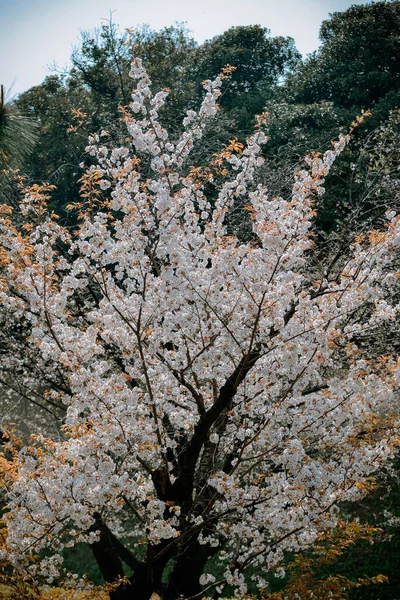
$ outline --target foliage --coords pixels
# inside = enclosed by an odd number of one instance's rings
[[[331,570],[333,565],[351,547],[358,542],[365,541],[372,543],[373,536],[379,531],[370,526],[362,525],[355,522],[346,523],[340,522],[334,530],[320,533],[317,537],[311,551],[306,554],[299,554],[295,556],[293,561],[289,563],[287,567],[289,574],[288,581],[282,591],[271,593],[266,592],[262,596],[263,600],[304,600],[308,599],[323,600],[328,598],[334,600],[348,600],[350,591],[374,584],[388,583],[387,577],[380,575],[359,578],[355,580],[339,574],[332,575],[327,569]]]
[[[178,103],[181,112],[190,95],[190,85],[186,87],[183,75],[184,67],[197,45],[183,24],[178,23],[170,27],[166,27],[157,32],[145,26],[121,33],[110,17],[109,22],[92,31],[82,33],[81,44],[74,51],[72,57],[73,68],[70,75],[75,81],[85,84],[93,96],[94,103],[107,111],[110,116],[117,117],[120,106],[127,106],[130,101],[130,87],[129,70],[132,57],[132,48],[136,49],[135,54],[143,59],[157,92],[161,87],[168,87],[174,84],[174,91],[172,95],[172,107],[168,108],[172,113]]]
[[[93,104],[89,95],[82,85],[76,85],[73,81],[58,75],[52,75],[45,78],[44,82],[39,86],[34,87],[20,95],[18,99],[18,106],[24,113],[36,118],[39,124],[39,139],[34,153],[26,164],[28,168],[29,180],[39,184],[44,181],[57,185],[57,190],[53,196],[53,206],[57,207],[58,212],[64,216],[63,211],[65,204],[75,199],[78,194],[77,178],[79,179],[80,169],[79,165],[82,160],[87,137],[87,130],[99,124],[98,111]],[[76,133],[70,126],[75,126],[74,112],[78,108],[82,115],[92,115],[87,123],[80,120],[84,134],[79,129]]]
[[[343,230],[352,231],[361,231],[371,227],[378,227],[385,221],[385,214],[388,208],[398,211],[399,207],[399,191],[400,152],[399,111],[393,110],[382,124],[370,133],[359,138],[355,143],[350,145],[337,164],[333,174],[328,178],[329,190],[322,200],[321,213],[316,222],[318,227],[323,228],[328,231],[333,227],[339,227],[340,234],[344,235]],[[365,121],[370,121],[371,115],[366,113],[368,117]]]
[[[292,184],[293,174],[303,166],[304,158],[311,147],[314,152],[323,152],[330,148],[330,140],[336,138],[343,130],[338,112],[330,101],[306,105],[300,104],[291,104],[284,100],[275,98],[266,103],[265,110],[267,114],[266,125],[266,132],[269,137],[268,145],[264,148],[263,155],[266,160],[265,166],[261,171],[262,182],[268,186],[272,196],[279,195],[289,192]]]
[[[366,576],[371,576],[378,572],[388,577],[389,583],[382,587],[365,590],[359,589],[352,592],[351,596],[352,600],[391,600],[400,596],[400,576],[396,562],[392,559],[398,555],[400,544],[400,512],[397,500],[400,486],[399,454],[394,460],[376,474],[376,488],[357,504],[345,504],[342,508],[342,514],[348,519],[356,519],[361,523],[381,528],[381,532],[374,538],[373,544],[356,545],[343,557],[339,559],[337,567],[339,572],[350,577],[355,573],[361,572]]]
[[[235,118],[237,130],[249,131],[255,115],[263,111],[266,102],[273,94],[277,84],[282,81],[287,72],[292,69],[300,61],[300,55],[295,46],[293,38],[285,37],[271,37],[268,29],[258,25],[233,27],[222,34],[206,42],[194,51],[192,60],[188,67],[191,78],[200,81],[204,78],[205,74],[215,76],[225,64],[233,65],[236,69],[231,79],[230,83],[221,100],[221,106]]]
[[[293,159],[301,156],[299,139],[310,138],[309,148],[320,152],[326,143],[363,110],[371,110],[370,116],[355,133],[352,143],[341,156],[328,179],[328,193],[324,196],[315,225],[319,234],[345,230],[358,231],[377,216],[379,223],[378,197],[371,198],[372,173],[366,174],[367,164],[364,146],[372,147],[375,140],[373,132],[384,125],[390,114],[399,104],[398,86],[399,74],[398,64],[399,44],[399,1],[377,2],[351,7],[344,12],[331,14],[329,19],[323,22],[320,29],[321,46],[295,69],[289,72],[284,83],[276,92],[267,109],[273,113],[275,122],[280,103],[285,107],[281,120],[281,135],[289,141],[289,147],[283,146],[281,159],[274,158],[269,173],[267,170],[264,181],[279,182],[281,173],[283,182],[287,182]],[[331,113],[327,115],[326,128],[322,122],[316,127],[312,119],[308,128],[305,122],[300,127],[300,138],[298,123],[292,123],[291,111],[294,116],[303,105],[305,114],[321,106],[321,112],[331,105]],[[381,187],[382,172],[375,171],[374,185],[377,190]],[[379,203],[388,202],[396,210],[396,200],[386,195]],[[278,161],[276,177],[273,168]],[[279,130],[279,120],[274,128]],[[288,160],[283,159],[288,150]]]
[[[322,23],[320,30],[320,37],[322,44],[319,50],[311,55],[300,68],[289,87],[297,101],[308,103],[318,102],[324,100],[331,101],[337,106],[348,108],[353,107],[370,109],[393,92],[397,95],[400,78],[400,70],[397,58],[400,51],[400,32],[399,28],[400,2],[396,0],[374,2],[366,5],[352,6],[347,11],[333,13],[330,18]]]
[[[103,24],[101,28],[88,32],[81,32],[81,42],[79,48],[75,48],[72,57],[73,68],[70,74],[78,85],[84,83],[93,95],[95,104],[99,107],[106,108],[110,115],[118,116],[118,106],[129,104],[129,90],[126,86],[126,67],[130,59],[130,50],[129,37],[125,34],[121,34],[110,18],[109,24]]]
[[[353,179],[351,192],[354,212],[358,209],[358,213],[363,211],[364,219],[366,215],[370,221],[376,223],[380,220],[385,209],[389,203],[396,211],[399,207],[400,149],[400,113],[397,109],[389,112],[389,118],[367,138],[363,145],[357,164],[352,165]]]
[[[159,68],[165,77],[164,84],[180,69],[194,42],[190,39],[182,26],[171,27],[157,32],[144,28],[129,36],[120,32],[111,20],[99,30],[83,32],[80,46],[73,51],[72,58],[73,68],[67,73],[48,76],[41,85],[29,89],[18,97],[16,104],[21,112],[35,118],[40,126],[40,136],[35,152],[26,163],[30,181],[37,183],[46,181],[57,186],[51,205],[64,219],[74,222],[74,216],[65,214],[65,206],[78,200],[79,194],[78,181],[82,174],[80,166],[89,133],[106,127],[117,143],[123,142],[120,138],[126,134],[118,125],[119,107],[129,104],[129,69],[133,44],[137,53],[145,56],[152,72]],[[180,105],[186,101],[177,94],[175,102]],[[170,119],[175,120],[175,108],[170,109]],[[187,92],[187,87],[183,85],[180,93]],[[161,60],[162,52],[167,59]]]

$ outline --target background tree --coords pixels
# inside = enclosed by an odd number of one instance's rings
[[[36,146],[35,152],[26,163],[30,183],[39,184],[44,181],[56,186],[53,197],[53,206],[62,217],[66,219],[65,206],[77,199],[79,192],[78,180],[82,173],[79,165],[82,161],[87,138],[87,132],[93,127],[101,125],[96,108],[88,91],[83,84],[64,76],[53,75],[46,77],[42,85],[33,87],[19,96],[18,101],[18,108],[26,114],[36,119],[39,125],[39,139]],[[76,134],[71,130],[71,126],[75,125],[73,110],[79,110],[82,115],[93,115],[83,125],[83,135]]]
[[[371,109],[379,104],[389,102],[391,107],[398,101],[398,92],[400,77],[400,69],[397,59],[400,49],[400,1],[391,0],[350,7],[347,11],[333,13],[330,18],[322,23],[320,30],[321,47],[306,60],[291,81],[290,90],[297,101],[308,103],[324,100],[331,101],[337,106],[349,109],[358,108]]]
[[[86,85],[93,95],[95,105],[100,106],[114,118],[118,116],[120,106],[127,106],[130,102],[130,84],[129,73],[132,56],[132,48],[136,49],[134,53],[143,59],[156,88],[176,86],[171,96],[171,112],[177,103],[181,112],[186,108],[185,104],[193,93],[193,84],[184,78],[185,63],[192,61],[191,56],[197,44],[183,23],[178,23],[157,31],[151,30],[147,25],[123,32],[111,20],[101,26],[101,28],[83,32],[81,42],[75,49],[72,55],[73,68],[70,75]]]
[[[130,103],[129,84],[129,71],[132,54],[132,44],[136,49],[136,53],[143,56],[151,73],[155,75],[155,84],[160,86],[160,73],[164,76],[163,85],[168,86],[176,75],[181,71],[195,43],[189,36],[183,25],[177,25],[155,32],[145,27],[130,35],[121,32],[111,20],[98,29],[82,33],[82,41],[72,54],[72,69],[67,73],[48,76],[41,85],[36,86],[21,94],[17,100],[18,109],[38,121],[40,137],[36,149],[27,164],[31,182],[39,183],[45,181],[58,187],[53,196],[52,206],[64,219],[72,217],[66,214],[65,207],[79,199],[79,180],[82,174],[80,166],[89,133],[106,127],[118,144],[125,133],[119,126],[119,108]],[[185,109],[186,97],[190,88],[183,81],[177,87],[167,116],[169,121],[176,122],[177,108],[180,112]]]
[[[271,37],[268,29],[258,25],[233,27],[201,45],[193,54],[192,64],[188,65],[191,78],[200,82],[206,74],[215,76],[225,64],[233,65],[236,69],[232,76],[230,84],[221,101],[221,107],[231,115],[236,121],[236,131],[247,133],[251,130],[255,115],[261,113],[264,109],[266,101],[272,97],[277,84],[283,81],[287,73],[300,62],[300,55],[295,46],[293,38],[287,37]]]
[[[292,160],[287,160],[287,170],[291,169],[296,154],[300,160],[304,149],[296,146],[301,138],[311,138],[311,146],[317,151],[324,147],[323,140],[324,134],[326,143],[364,110],[371,110],[371,114],[356,131],[351,144],[336,164],[330,176],[327,194],[323,197],[316,225],[321,233],[343,228],[343,224],[351,213],[352,228],[360,228],[372,214],[365,186],[372,179],[359,171],[361,165],[366,169],[364,146],[369,144],[369,136],[389,118],[389,113],[399,104],[398,87],[399,71],[398,67],[400,3],[396,0],[350,7],[347,11],[335,13],[322,23],[320,31],[321,47],[288,75],[285,84],[278,89],[268,108],[274,116],[274,122],[282,100],[287,107],[287,115],[297,115],[301,106],[308,115],[319,105],[328,118],[325,128],[322,119],[317,129],[314,124],[307,125],[305,117],[301,126],[302,136],[298,136],[300,123],[298,117],[286,119],[283,111],[281,125],[282,136],[292,140]],[[326,111],[326,103],[331,103],[336,123],[334,124]],[[375,185],[379,188],[379,172],[375,171]],[[313,142],[313,131],[315,135],[315,146]],[[357,165],[357,175],[353,169]]]

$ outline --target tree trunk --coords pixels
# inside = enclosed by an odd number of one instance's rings
[[[203,572],[206,563],[210,555],[210,548],[204,545],[200,545],[196,539],[182,549],[182,553],[178,556],[173,570],[170,576],[166,591],[164,596],[164,600],[175,600],[181,597],[187,598],[201,592],[202,587],[198,581]]]
[[[99,532],[99,540],[95,542],[91,545],[92,551],[104,579],[108,583],[113,583],[119,578],[125,577],[122,563],[113,545],[111,538],[107,529],[104,525],[99,514],[94,514],[95,522],[89,530]]]

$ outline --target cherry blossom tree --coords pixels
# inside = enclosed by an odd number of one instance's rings
[[[12,371],[18,368],[21,382],[65,414],[59,437],[37,436],[14,457],[15,469],[8,485],[7,542],[1,554],[16,570],[52,582],[62,570],[62,549],[83,541],[89,542],[106,583],[118,582],[110,597],[120,600],[147,600],[156,591],[163,599],[198,598],[221,594],[228,584],[242,597],[251,577],[263,588],[263,574],[279,565],[285,550],[295,551],[311,545],[321,530],[336,526],[339,501],[359,499],[368,487],[368,477],[393,453],[398,443],[399,420],[396,400],[400,365],[394,356],[371,356],[366,341],[381,335],[398,314],[396,258],[400,241],[400,219],[389,212],[385,229],[360,236],[346,254],[322,265],[313,259],[313,197],[323,193],[324,178],[349,138],[342,136],[324,156],[309,155],[306,169],[296,174],[291,198],[269,198],[267,188],[254,184],[256,169],[262,164],[263,116],[244,146],[232,139],[208,169],[190,166],[190,150],[200,141],[206,121],[217,114],[221,86],[229,68],[213,81],[204,81],[205,97],[199,110],[186,113],[182,138],[172,141],[157,118],[169,92],[151,93],[150,81],[138,58],[130,71],[136,83],[129,112],[124,113],[128,135],[125,145],[111,148],[106,130],[92,136],[87,149],[93,163],[82,180],[81,224],[75,232],[64,227],[46,210],[46,186],[37,186],[26,191],[17,216],[4,205],[1,220],[1,311],[9,324],[3,345],[2,381],[9,384]],[[252,220],[253,238],[245,244],[229,233],[229,210],[239,202]]]

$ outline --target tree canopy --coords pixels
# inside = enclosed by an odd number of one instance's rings
[[[355,5],[343,12],[333,13],[330,18],[322,23],[320,30],[321,47],[306,60],[294,77],[292,91],[294,97],[301,102],[310,103],[325,100],[334,102],[338,106],[346,108],[370,109],[387,97],[393,106],[399,97],[398,93],[400,78],[400,70],[398,58],[400,51],[400,2],[396,0],[375,2],[365,5]]]
[[[396,261],[400,236],[400,218],[389,211],[385,228],[359,237],[347,251],[321,264],[313,253],[314,198],[323,193],[324,179],[349,140],[343,134],[323,156],[309,155],[306,168],[296,174],[291,196],[270,198],[265,186],[255,184],[255,171],[263,165],[261,150],[266,141],[263,115],[244,146],[232,140],[207,168],[187,165],[193,147],[201,140],[207,120],[216,116],[222,85],[231,70],[227,67],[216,79],[204,81],[205,95],[199,111],[187,110],[183,133],[175,139],[158,119],[168,94],[165,90],[153,94],[140,57],[132,62],[131,75],[135,82],[130,110],[124,114],[128,140],[117,146],[104,129],[90,138],[87,151],[93,161],[82,178],[80,222],[76,232],[62,226],[47,208],[48,186],[27,188],[19,213],[3,205],[0,226],[2,249],[1,311],[26,330],[23,336],[11,326],[9,344],[3,350],[2,378],[10,377],[9,364],[22,364],[21,375],[31,387],[41,372],[46,390],[37,390],[66,412],[61,438],[37,436],[31,445],[16,453],[5,477],[9,497],[1,558],[26,580],[51,582],[61,574],[63,549],[87,540],[114,600],[148,600],[155,591],[166,599],[220,596],[229,584],[242,597],[252,579],[261,587],[266,586],[263,574],[278,565],[285,551],[297,551],[312,544],[320,531],[335,527],[340,500],[355,501],[369,490],[368,476],[394,454],[397,445],[399,361],[385,352],[371,355],[372,340],[382,339],[399,312]],[[246,243],[227,233],[227,216],[237,197],[244,199],[252,222],[252,239]],[[215,179],[217,194],[207,195],[207,185]],[[208,561],[217,561],[211,574]]]

